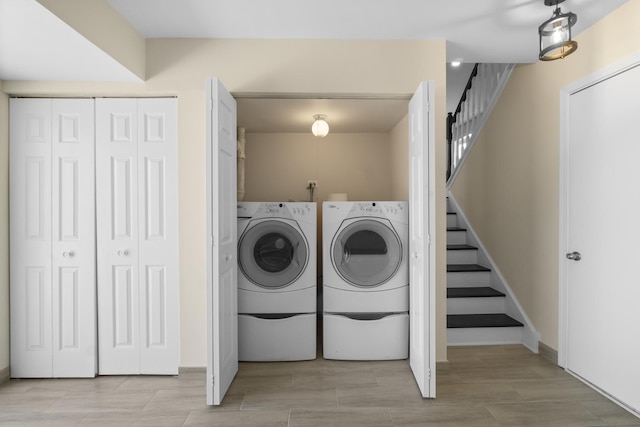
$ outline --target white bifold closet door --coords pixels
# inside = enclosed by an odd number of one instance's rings
[[[16,378],[37,377],[93,377],[96,372],[95,238],[94,159],[94,101],[90,99],[10,99],[10,278],[11,330],[11,376]]]
[[[179,283],[178,258],[177,131],[176,100],[172,98],[125,99],[96,99],[96,154],[98,302],[99,344],[99,374],[177,374],[179,363]]]

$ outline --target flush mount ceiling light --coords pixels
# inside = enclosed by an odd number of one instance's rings
[[[313,135],[317,137],[325,137],[329,132],[329,126],[325,119],[326,119],[326,116],[318,114],[314,116],[315,120],[311,128]]]
[[[563,14],[558,4],[562,3],[565,0],[544,0],[545,6],[556,6],[552,17],[540,25],[538,31],[539,33],[540,47],[539,59],[543,61],[549,61],[563,58],[577,50],[578,42],[571,40],[571,28],[577,21],[577,15],[570,12]]]

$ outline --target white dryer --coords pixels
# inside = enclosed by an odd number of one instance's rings
[[[327,359],[366,360],[402,359],[408,357],[409,292],[408,233],[408,203],[400,201],[394,202],[327,202],[323,203],[323,355]]]
[[[238,317],[239,361],[273,361],[314,359],[316,355],[316,312],[317,278],[316,261],[317,207],[314,203],[252,202],[240,202],[237,209],[238,227]]]

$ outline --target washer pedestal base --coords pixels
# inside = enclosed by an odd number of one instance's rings
[[[244,314],[238,314],[238,360],[255,362],[268,361],[288,361],[311,360],[316,358],[316,313],[306,313],[283,318],[263,318],[256,315]]]
[[[387,315],[384,313],[334,314],[325,313],[323,317],[323,355],[324,359],[349,360],[390,360],[407,359],[409,355],[409,313],[393,313]]]

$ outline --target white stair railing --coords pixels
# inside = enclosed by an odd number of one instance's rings
[[[514,68],[514,64],[488,64],[480,63],[475,66],[455,113],[449,113],[448,124],[450,128],[447,135],[449,140],[449,162],[447,188],[449,190],[456,178],[464,162],[476,140],[479,132],[486,121],[500,96]]]

